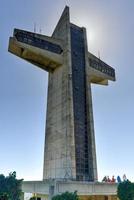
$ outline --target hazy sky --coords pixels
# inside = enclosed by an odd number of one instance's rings
[[[46,106],[47,94],[47,73],[40,69],[7,52],[8,46],[8,39],[12,34],[14,27],[33,31],[35,22],[37,27],[37,33],[41,27],[43,34],[51,35],[54,28],[66,4],[70,6],[71,16],[71,21],[79,26],[83,26],[87,28],[88,44],[89,51],[97,56],[99,50],[101,58],[107,63],[116,69],[117,82],[110,82],[109,86],[102,86],[94,85],[92,86],[95,129],[97,154],[98,172],[100,181],[104,175],[122,175],[125,173],[130,180],[134,180],[134,158],[133,156],[134,150],[134,81],[134,1],[132,0],[54,0],[5,0],[1,1],[0,12],[0,105],[0,173],[8,174],[11,171],[17,171],[18,177],[27,180],[35,180],[42,179],[43,165],[43,153],[44,147]]]

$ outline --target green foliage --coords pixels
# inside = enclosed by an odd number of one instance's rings
[[[131,183],[131,182],[127,180],[128,181],[121,182],[118,186],[117,194],[119,199],[122,200],[134,200],[134,183]]]
[[[52,200],[79,200],[79,198],[77,194],[77,192],[72,193],[68,192],[64,192],[66,193],[62,193],[61,195],[57,195],[52,198]]]
[[[34,197],[32,197],[28,200],[36,200],[38,198]]]
[[[0,194],[0,200],[9,200],[9,198],[8,194],[4,193],[2,194]]]
[[[21,188],[22,180],[17,180],[16,177],[16,172],[12,172],[14,173],[10,173],[9,176],[5,177],[4,175],[0,175],[0,200],[20,200],[20,196],[22,191],[21,192]]]

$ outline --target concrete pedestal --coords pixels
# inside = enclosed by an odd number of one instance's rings
[[[67,191],[70,192],[78,191],[77,192],[81,199],[87,200],[85,199],[96,200],[110,200],[117,199],[117,183],[110,183],[88,182],[68,181],[53,180],[49,180],[47,181],[27,181],[23,182],[22,189],[23,192],[26,193],[31,193],[35,194],[43,200],[51,199],[53,195],[61,194]]]

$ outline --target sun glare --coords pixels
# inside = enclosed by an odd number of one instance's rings
[[[90,42],[94,42],[95,40],[95,33],[93,31],[89,31],[87,34],[88,40]]]

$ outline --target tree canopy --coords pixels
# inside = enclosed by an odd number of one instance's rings
[[[16,172],[12,172],[14,173],[10,173],[8,177],[7,175],[6,178],[2,173],[0,176],[0,200],[20,200],[20,196],[22,191],[21,190],[22,178],[21,180],[17,180],[16,177]]]
[[[128,179],[127,181],[121,182],[118,186],[117,194],[120,200],[134,200],[134,183],[131,183]]]
[[[79,198],[76,191],[74,193],[66,192],[59,195],[54,196],[52,199],[53,200],[79,200]]]
[[[34,197],[32,197],[28,200],[36,200],[38,198]]]

